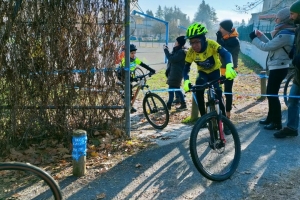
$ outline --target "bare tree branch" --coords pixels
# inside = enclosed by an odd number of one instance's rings
[[[259,5],[260,4],[264,2],[264,0],[257,0],[252,2],[247,2],[247,4],[246,5],[238,6],[240,5],[235,5],[236,7],[236,11],[244,13],[249,13],[247,12],[253,9]]]

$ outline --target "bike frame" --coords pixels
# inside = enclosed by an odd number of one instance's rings
[[[217,119],[219,130],[219,135],[221,140],[225,143],[226,143],[226,140],[224,135],[222,119],[222,113],[219,107],[219,101],[216,97],[216,95],[214,87],[212,83],[215,81],[213,81],[206,84],[208,85],[207,92],[206,90],[208,100],[207,100],[206,105],[207,111],[209,110],[207,113],[213,112],[210,110],[213,110],[215,112],[217,112]],[[196,90],[195,88],[193,92],[192,90],[192,95],[195,101],[197,106],[198,106],[198,104],[196,96]],[[210,133],[212,141],[214,141],[216,137],[217,136],[213,136],[211,132]],[[211,108],[213,106],[215,107],[212,109]],[[202,86],[205,87],[205,85]]]
[[[147,92],[151,92],[148,85],[145,85],[144,79],[142,79],[134,85],[133,84],[132,89],[136,88],[135,92],[134,93],[133,97],[131,101],[131,106],[133,105],[141,89],[143,92],[144,96],[145,96]],[[149,90],[146,92],[144,92],[144,88],[146,87]],[[149,75],[149,73],[144,75],[146,76],[145,77]]]

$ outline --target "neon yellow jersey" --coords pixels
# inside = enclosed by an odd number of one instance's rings
[[[132,59],[134,60],[130,59],[131,60],[130,65],[130,71],[134,71],[136,69],[137,65],[139,65],[143,62],[141,60],[136,57],[137,58]],[[125,58],[123,58],[121,63],[121,67],[125,67]]]
[[[207,47],[205,51],[201,53],[199,53],[195,52],[192,48],[189,48],[186,55],[185,61],[189,63],[195,62],[197,65],[197,67],[198,71],[202,71],[208,74],[212,72],[221,67],[221,65],[222,65],[220,60],[219,57],[218,49],[222,47],[214,40],[207,39]]]

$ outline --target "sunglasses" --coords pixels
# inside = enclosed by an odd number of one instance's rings
[[[199,39],[198,41],[190,42],[190,44],[191,46],[200,44],[201,42]]]

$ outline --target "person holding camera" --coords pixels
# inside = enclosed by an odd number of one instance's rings
[[[166,75],[168,79],[167,83],[169,86],[169,98],[167,102],[167,106],[170,111],[171,109],[172,103],[174,99],[174,91],[171,89],[175,89],[176,96],[178,96],[180,100],[180,104],[182,105],[176,109],[179,110],[185,109],[187,108],[185,100],[182,91],[179,91],[183,77],[183,70],[185,63],[185,57],[186,55],[184,50],[184,46],[186,42],[185,37],[186,36],[180,36],[176,38],[175,44],[171,53],[170,53],[168,48],[165,44],[164,47],[164,52],[168,60],[168,66],[166,71]]]
[[[267,66],[269,70],[269,75],[266,92],[268,101],[268,111],[267,118],[258,123],[264,125],[264,129],[271,130],[280,130],[282,127],[282,121],[281,106],[278,94],[280,87],[281,83],[287,75],[288,71],[291,61],[289,57],[289,53],[292,48],[295,35],[294,31],[295,27],[293,20],[289,19],[290,15],[290,11],[289,8],[284,8],[279,11],[276,16],[275,20],[276,24],[274,29],[271,33],[272,40],[269,40],[262,32],[258,30],[251,32],[249,36],[255,46],[259,49],[263,51],[268,51],[267,62]]]

